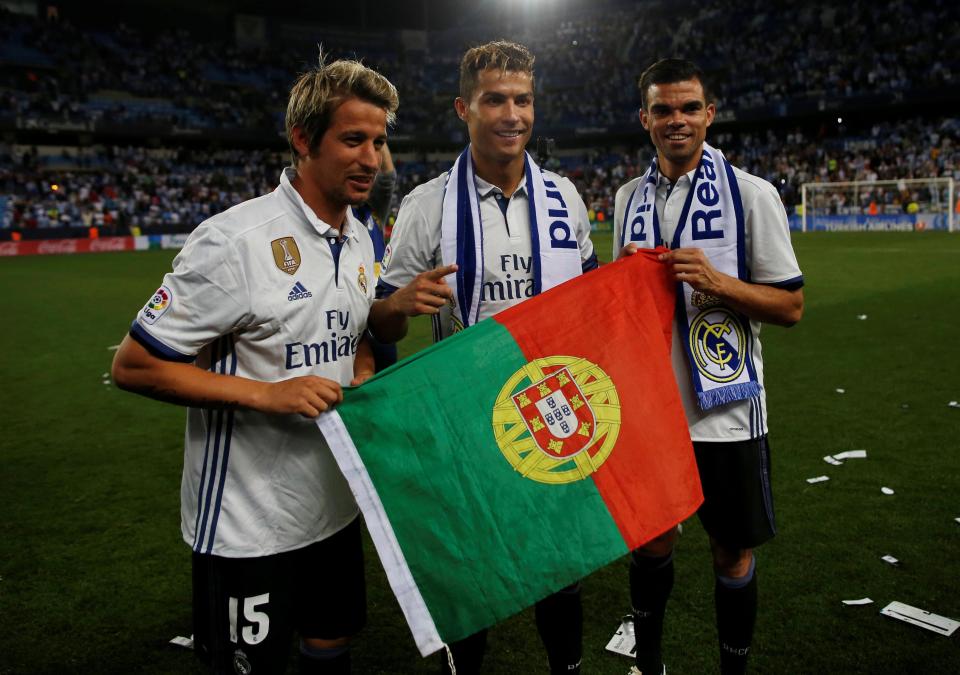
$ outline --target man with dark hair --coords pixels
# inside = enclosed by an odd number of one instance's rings
[[[379,339],[399,340],[406,332],[406,316],[425,310],[434,315],[434,339],[442,339],[598,265],[589,237],[590,227],[585,206],[570,181],[539,167],[525,150],[534,122],[533,56],[524,46],[507,42],[493,42],[467,50],[460,66],[460,96],[454,101],[457,114],[467,126],[470,141],[449,172],[418,187],[403,200],[386,257],[377,296],[389,298],[373,307],[370,326]],[[546,648],[551,673],[578,673],[581,655],[582,615],[579,582],[536,604],[537,625]],[[451,646],[458,674],[479,672],[487,637],[484,631]],[[424,278],[424,271],[442,263],[457,271],[446,279]],[[417,291],[415,296],[397,289],[404,284]]]
[[[194,652],[217,673],[281,673],[287,664],[292,633],[300,634],[300,672],[342,675],[350,671],[349,640],[365,623],[365,592],[359,510],[313,418],[342,399],[341,386],[359,383],[373,374],[373,358],[363,337],[370,305],[374,302],[374,251],[366,229],[348,209],[366,200],[379,167],[388,124],[398,105],[396,89],[386,78],[354,61],[322,62],[300,77],[290,92],[286,122],[293,166],[284,170],[277,189],[204,221],[191,235],[158,290],[141,310],[113,360],[113,378],[120,388],[189,407],[181,491],[181,532],[192,551]]]
[[[776,189],[767,182],[729,165],[722,153],[705,143],[706,131],[714,119],[715,107],[699,68],[688,61],[667,58],[649,67],[640,78],[642,101],[640,120],[658,151],[647,173],[622,187],[616,195],[614,254],[661,246],[672,249],[659,257],[669,265],[678,285],[679,303],[674,321],[672,359],[695,450],[705,500],[697,514],[709,536],[716,580],[715,599],[722,674],[745,673],[757,609],[757,580],[753,549],[774,536],[775,526],[770,487],[770,459],[759,335],[761,322],[789,326],[800,320],[803,309],[803,280],[792,248],[786,215]],[[632,554],[630,581],[637,645],[635,672],[650,675],[662,673],[661,638],[666,604],[673,585],[673,546],[677,532],[675,527]]]

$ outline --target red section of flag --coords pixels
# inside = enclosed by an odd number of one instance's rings
[[[632,549],[652,539],[693,513],[703,500],[687,425],[670,361],[671,328],[675,302],[675,286],[665,265],[656,260],[657,251],[641,252],[593,272],[498,314],[494,319],[508,329],[528,360],[558,355],[580,356],[596,364],[612,379],[620,399],[620,428],[614,450],[592,477],[628,547]],[[604,340],[596,339],[602,324]]]

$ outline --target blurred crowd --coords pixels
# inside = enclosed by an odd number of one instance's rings
[[[960,14],[950,0],[884,1],[853,0],[842,7],[828,2],[795,3],[788,0],[724,0],[692,4],[652,0],[581,12],[563,20],[546,20],[513,27],[510,38],[527,43],[537,57],[538,115],[542,125],[565,129],[608,127],[634,121],[639,98],[635,82],[641,68],[658,58],[680,54],[703,65],[714,85],[722,112],[764,110],[769,118],[783,113],[784,106],[860,98],[887,103],[956,87],[960,33]],[[503,27],[479,25],[430,32],[425,50],[407,50],[394,32],[375,36],[376,49],[351,48],[349,36],[325,27],[309,44],[240,49],[230,41],[198,36],[186,29],[149,32],[122,24],[101,30],[79,29],[65,15],[53,20],[0,12],[0,109],[27,125],[48,121],[105,126],[126,124],[165,125],[180,129],[280,130],[287,90],[295,74],[316,58],[316,43],[323,42],[334,55],[357,55],[392,78],[402,95],[397,133],[412,134],[428,129],[456,138],[461,131],[450,104],[456,95],[457,61],[465,46],[502,36]]]
[[[58,227],[97,227],[126,234],[133,228],[142,232],[188,231],[202,220],[241,201],[273,190],[289,157],[284,151],[250,150],[149,149],[138,147],[59,148],[54,154],[28,146],[0,145],[0,216],[2,227],[23,230]],[[772,182],[778,189],[789,214],[800,204],[800,185],[806,182],[872,181],[943,176],[960,180],[960,118],[952,117],[924,123],[908,120],[877,123],[858,129],[836,128],[815,133],[798,129],[780,132],[708,134],[708,141],[723,150],[731,162]],[[546,165],[574,181],[595,221],[604,222],[612,218],[614,194],[622,184],[646,170],[652,157],[653,147],[638,137],[635,149],[594,150],[551,157]],[[819,208],[836,213],[903,212],[913,203],[932,199],[922,186],[906,185],[857,191],[855,200],[846,192],[831,193]],[[397,156],[398,186],[394,210],[408,191],[449,168],[451,160],[429,162]]]

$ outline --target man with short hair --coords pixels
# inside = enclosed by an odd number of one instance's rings
[[[282,672],[287,664],[291,634],[300,633],[300,672],[349,673],[349,640],[365,623],[365,586],[358,510],[348,486],[313,419],[342,399],[341,386],[359,383],[373,373],[373,360],[363,336],[374,297],[374,254],[369,234],[348,208],[366,200],[381,162],[381,150],[398,104],[396,89],[386,78],[354,61],[323,62],[300,77],[290,92],[285,123],[294,166],[283,170],[277,190],[236,206],[201,223],[191,235],[158,290],[142,309],[114,358],[113,379],[121,388],[189,407],[181,491],[181,534],[192,548],[194,641],[196,654],[216,672]]]
[[[507,42],[493,42],[467,50],[460,67],[460,95],[455,101],[456,114],[467,125],[470,141],[449,172],[416,188],[402,201],[377,294],[388,299],[377,303],[371,313],[371,327],[379,339],[398,340],[406,333],[406,317],[422,311],[434,314],[434,338],[439,340],[597,266],[589,236],[590,226],[585,206],[570,181],[539,167],[525,151],[534,124],[534,57],[524,46]],[[581,654],[582,614],[579,583],[542,600],[536,607],[537,625],[546,647],[551,673],[578,673]],[[458,674],[479,672],[486,640],[485,630],[451,647]],[[457,271],[446,279],[426,278],[423,272],[441,264]]]
[[[699,67],[687,61],[667,58],[654,64],[641,75],[641,121],[658,151],[647,173],[619,189],[615,204],[614,254],[661,246],[672,249],[659,257],[669,265],[678,285],[678,305],[674,323],[672,359],[695,450],[705,501],[697,513],[709,536],[716,578],[715,599],[722,674],[745,672],[756,617],[757,581],[753,549],[774,536],[763,368],[759,338],[761,322],[790,326],[801,319],[803,308],[803,279],[792,248],[786,215],[776,189],[767,182],[730,165],[719,151],[705,143],[706,130],[714,119],[715,107]],[[633,553],[630,571],[631,598],[634,608],[637,645],[635,672],[649,675],[662,673],[661,638],[666,603],[673,585],[673,546],[677,531],[675,527]]]

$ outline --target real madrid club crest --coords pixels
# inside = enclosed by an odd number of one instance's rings
[[[692,322],[689,334],[690,348],[695,363],[701,375],[715,382],[722,383],[731,382],[739,377],[745,364],[744,356],[746,347],[745,332],[740,320],[731,310],[721,306],[714,306],[701,311]]]
[[[493,429],[499,448],[509,463],[523,476],[539,482],[557,484],[581,480],[596,471],[613,451],[620,428],[620,402],[614,383],[600,367],[583,358],[571,356],[552,356],[531,361],[512,375],[501,389],[493,409]]]
[[[292,236],[288,236],[271,241],[271,246],[274,260],[277,267],[282,271],[290,275],[294,275],[301,264],[301,255],[295,240]]]
[[[367,293],[367,278],[365,272],[365,268],[363,264],[360,264],[358,270],[358,285],[363,293]]]

